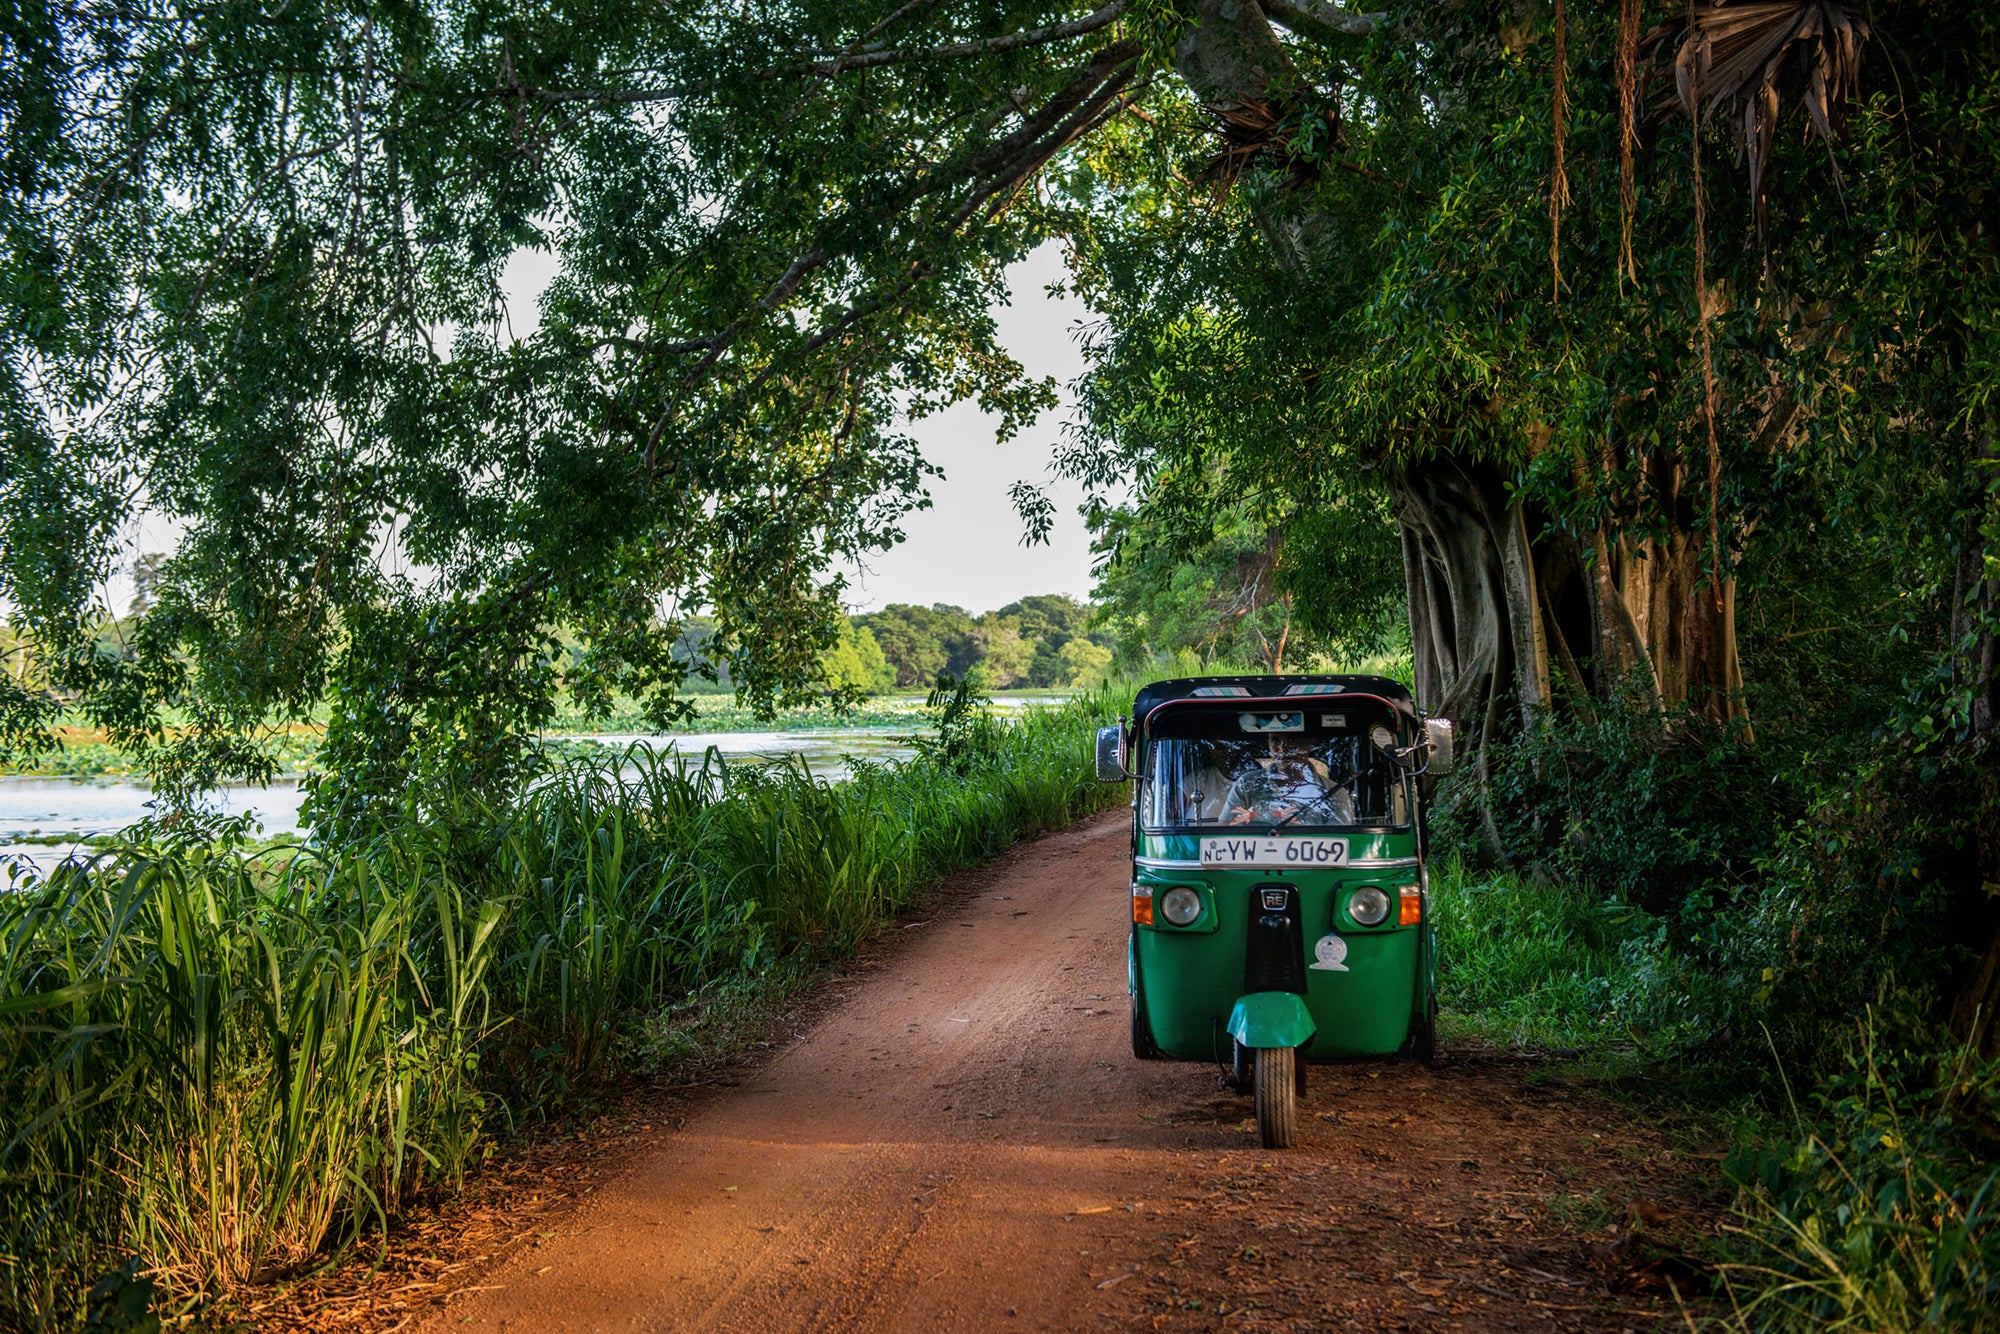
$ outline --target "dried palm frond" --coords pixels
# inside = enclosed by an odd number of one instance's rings
[[[1779,82],[1796,53],[1803,68],[1804,87],[1800,97],[1813,129],[1829,142],[1836,138],[1845,103],[1858,81],[1861,46],[1870,33],[1867,23],[1836,0],[1756,0],[1691,7],[1675,62],[1678,102],[1698,125],[1723,107],[1740,107],[1738,145],[1749,161],[1751,193],[1761,245],[1765,238],[1767,215],[1764,182],[1780,110]]]

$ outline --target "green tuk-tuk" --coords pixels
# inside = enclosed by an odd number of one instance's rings
[[[1435,1054],[1434,954],[1423,846],[1423,805],[1431,777],[1449,771],[1451,724],[1420,717],[1407,690],[1381,676],[1200,677],[1152,683],[1136,695],[1131,720],[1099,732],[1096,770],[1103,781],[1135,779],[1129,968],[1133,1051],[1140,1059],[1216,1060],[1237,1089],[1252,1091],[1264,1146],[1286,1148],[1295,1136],[1305,1062],[1407,1051],[1427,1061]]]

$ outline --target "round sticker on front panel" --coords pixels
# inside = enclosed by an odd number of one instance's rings
[[[1348,948],[1344,939],[1339,934],[1329,933],[1318,940],[1314,947],[1315,962],[1309,966],[1314,970],[1348,971],[1345,961]]]

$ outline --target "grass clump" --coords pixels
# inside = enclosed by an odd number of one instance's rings
[[[285,1274],[313,1256],[337,1224],[384,1219],[428,1179],[456,1179],[478,1137],[484,1111],[471,1056],[492,1019],[485,986],[506,905],[471,892],[422,849],[383,842],[351,857],[295,857],[275,874],[223,848],[134,843],[85,863],[60,865],[47,880],[0,899],[0,942],[7,964],[0,992],[0,1131],[5,1137],[0,1309],[15,1328],[64,1324],[77,1292],[132,1253],[168,1291],[222,1291]]]
[[[844,951],[948,871],[984,860],[1020,836],[1058,826],[1123,794],[1092,781],[1092,735],[1111,702],[1098,697],[959,732],[957,744],[906,762],[859,766],[850,782],[826,783],[801,764],[726,768],[714,754],[692,763],[646,750],[555,764],[504,810],[436,797],[423,821],[403,821],[340,845],[259,852],[149,827],[0,897],[0,1327],[73,1329],[95,1284],[145,1275],[169,1314],[313,1267],[388,1226],[417,1191],[451,1186],[485,1153],[495,1125],[541,1114],[569,1090],[673,1045],[656,1017],[741,979]]]
[[[1990,1329],[2000,1322],[2000,1178],[1980,1113],[2000,1092],[2000,1064],[1962,1047],[1941,1058],[1910,1051],[1880,1034],[1873,1009],[1857,1027],[1842,1069],[1813,1090],[1805,1107],[1794,1108],[1796,1138],[1789,1144],[1745,1145],[1732,1154],[1725,1169],[1737,1185],[1742,1260],[1723,1269],[1731,1306],[1727,1323],[1739,1329],[1780,1330],[1866,1329],[1876,1331]]]

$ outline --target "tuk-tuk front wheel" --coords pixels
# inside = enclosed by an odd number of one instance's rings
[[[1256,1048],[1254,1052],[1254,1099],[1257,1125],[1262,1146],[1269,1149],[1289,1148],[1297,1137],[1297,1053],[1295,1048]]]
[[[1149,1021],[1139,994],[1135,991],[1131,997],[1131,1029],[1132,1051],[1137,1060],[1160,1060],[1163,1055],[1152,1034]]]
[[[1438,1053],[1436,1035],[1438,1006],[1434,993],[1427,1000],[1424,1011],[1414,1019],[1408,1049],[1416,1059],[1427,1065],[1436,1063]]]

